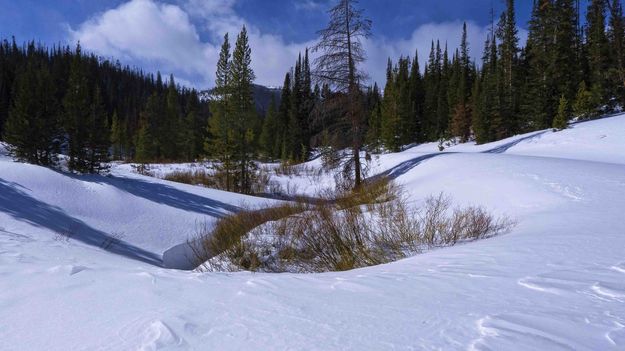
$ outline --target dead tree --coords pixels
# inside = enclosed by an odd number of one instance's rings
[[[371,21],[363,16],[363,10],[354,8],[358,0],[339,0],[338,4],[329,11],[330,19],[328,27],[318,32],[320,39],[313,49],[313,52],[320,52],[319,56],[315,60],[314,76],[320,83],[329,85],[335,92],[332,96],[331,101],[325,101],[323,105],[335,107],[341,106],[340,118],[335,122],[330,131],[335,136],[330,140],[338,141],[331,146],[338,148],[347,147],[338,142],[348,140],[351,154],[344,162],[346,173],[353,173],[355,189],[362,184],[362,167],[360,157],[363,141],[365,119],[364,115],[362,85],[366,80],[366,74],[357,68],[366,58],[362,40],[371,36]]]

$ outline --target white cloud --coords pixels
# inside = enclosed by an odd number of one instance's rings
[[[264,33],[236,13],[235,8],[236,0],[179,0],[178,5],[164,4],[154,0],[131,0],[118,7],[96,15],[68,33],[72,41],[80,41],[84,48],[107,57],[112,56],[126,62],[161,70],[163,74],[174,73],[180,82],[193,82],[195,86],[202,88],[213,85],[214,73],[223,35],[228,31],[233,45],[242,26],[246,24],[252,50],[252,64],[259,84],[281,85],[286,72],[293,65],[298,53],[314,44],[313,40],[306,42],[288,42],[280,35]],[[459,45],[462,22],[427,23],[415,29],[409,38],[395,39],[379,36],[369,39],[365,44],[369,58],[364,67],[370,73],[372,80],[384,85],[387,58],[391,57],[394,61],[401,55],[413,55],[417,48],[422,66],[429,54],[431,39],[440,39],[443,46],[446,41],[451,52]],[[472,57],[480,57],[487,29],[468,21],[468,36]],[[303,1],[304,6],[312,6],[319,1]],[[206,34],[206,40],[202,40],[199,33]],[[519,33],[522,38],[527,34]]]
[[[414,59],[415,49],[418,53],[420,67],[423,72],[431,49],[432,40],[440,40],[442,51],[447,43],[450,59],[455,51],[460,45],[463,24],[462,20],[453,22],[429,23],[421,25],[413,31],[410,37],[406,39],[394,40],[382,37],[374,37],[367,41],[365,45],[368,53],[368,59],[366,66],[370,73],[372,81],[377,81],[379,85],[384,85],[386,78],[386,67],[389,56],[395,64],[400,56],[409,56]],[[480,64],[485,41],[490,30],[489,26],[482,27],[471,21],[467,21],[467,38],[471,59]],[[527,36],[527,31],[519,29],[520,42],[525,43]]]

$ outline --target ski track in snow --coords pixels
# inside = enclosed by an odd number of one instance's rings
[[[481,241],[433,251],[386,265],[344,272],[318,274],[202,273],[166,269],[134,255],[146,251],[160,260],[161,254],[191,238],[199,223],[213,224],[215,219],[246,205],[259,206],[271,201],[163,181],[129,173],[127,165],[115,165],[112,177],[71,177],[34,166],[15,163],[0,154],[0,350],[203,350],[207,349],[386,350],[625,350],[625,237],[625,116],[577,124],[561,133],[537,132],[486,145],[457,145],[437,154],[435,143],[416,146],[398,154],[381,155],[373,171],[392,175],[409,191],[411,201],[418,204],[424,197],[444,191],[461,204],[478,204],[518,219],[519,225],[510,233]],[[327,174],[316,181],[294,177],[278,179],[296,183],[305,195],[314,196],[313,191],[334,183]],[[127,244],[125,254],[105,249],[95,240],[109,237],[122,238],[111,245]],[[84,240],[57,235],[72,228]]]

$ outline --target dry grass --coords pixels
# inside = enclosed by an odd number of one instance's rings
[[[207,169],[199,168],[198,169],[178,170],[166,174],[163,179],[175,182],[193,185],[200,185],[205,187],[223,190],[228,190],[226,173],[222,171],[220,172],[213,172]],[[279,184],[271,182],[271,175],[263,169],[259,169],[251,175],[250,179],[251,185],[250,194],[262,194],[268,192],[272,192],[277,193],[281,191]]]
[[[196,254],[203,269],[214,271],[244,270],[278,272],[286,271],[313,272],[346,270],[385,263],[418,253],[429,248],[453,245],[459,242],[479,239],[499,234],[512,228],[516,224],[506,217],[496,218],[481,207],[452,208],[452,200],[442,194],[427,199],[421,207],[415,209],[409,205],[400,187],[386,180],[364,185],[358,192],[327,193],[313,204],[297,201],[266,209],[242,212],[220,220],[212,231],[206,231],[200,234],[198,242],[202,243]]]

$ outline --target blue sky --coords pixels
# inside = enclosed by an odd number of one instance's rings
[[[0,0],[0,37],[5,38],[15,35],[18,41],[34,39],[47,44],[58,42],[72,44],[79,40],[85,49],[106,57],[117,57],[121,62],[153,71],[159,70],[165,74],[173,73],[181,82],[201,88],[212,85],[214,67],[221,38],[228,31],[233,38],[242,24],[248,25],[253,53],[253,65],[260,84],[279,86],[286,71],[301,50],[313,43],[316,37],[315,32],[327,23],[326,10],[333,4],[333,0],[57,0]],[[396,58],[400,55],[413,55],[415,48],[419,50],[421,61],[425,58],[432,38],[439,38],[453,47],[457,45],[463,20],[468,22],[472,55],[479,57],[490,19],[491,5],[498,14],[503,10],[503,0],[361,0],[360,4],[373,21],[373,38],[366,43],[370,56],[365,68],[371,72],[371,77],[382,84],[387,57]],[[524,29],[530,14],[531,0],[517,0],[517,14],[521,38],[526,35]]]

